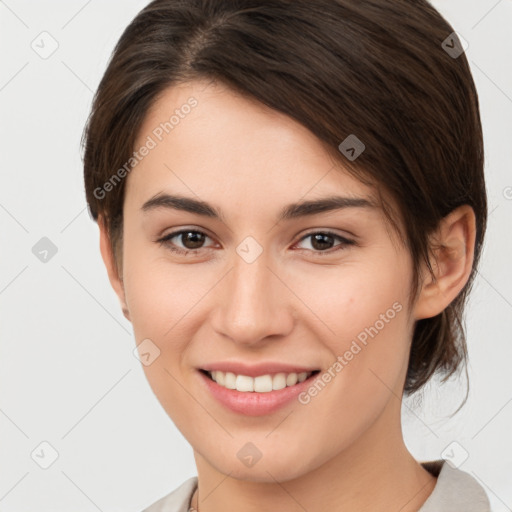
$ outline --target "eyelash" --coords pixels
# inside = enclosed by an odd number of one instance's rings
[[[355,241],[346,238],[329,230],[323,230],[321,231],[317,231],[311,232],[303,236],[297,243],[299,243],[308,238],[314,235],[319,234],[327,235],[337,239],[342,243],[337,246],[324,251],[312,250],[313,254],[320,256],[329,255],[341,250],[345,250],[347,246],[356,245]],[[187,255],[191,253],[195,253],[204,248],[192,249],[184,249],[177,247],[170,243],[171,239],[179,235],[192,232],[193,233],[198,233],[207,237],[209,237],[207,234],[199,230],[191,229],[184,229],[186,230],[181,230],[170,233],[159,239],[157,241],[160,245],[164,245],[173,252],[182,255]],[[299,249],[308,251],[310,249]]]

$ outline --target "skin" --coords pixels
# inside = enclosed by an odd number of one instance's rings
[[[193,505],[202,512],[279,510],[286,512],[308,510],[417,511],[431,493],[437,481],[408,452],[401,433],[400,408],[414,321],[438,314],[456,297],[470,276],[476,225],[472,209],[463,205],[444,219],[433,239],[438,244],[435,280],[422,268],[421,290],[411,309],[407,306],[413,277],[411,256],[390,230],[380,207],[352,207],[275,223],[280,209],[290,203],[335,195],[372,198],[375,191],[349,175],[312,133],[290,118],[239,95],[221,84],[196,81],[167,89],[147,115],[135,144],[139,148],[154,129],[193,95],[199,104],[128,174],[125,193],[122,254],[118,256],[121,270],[118,274],[106,230],[100,216],[100,248],[112,284],[127,318],[132,322],[137,344],[148,337],[161,351],[159,358],[143,369],[162,407],[192,446],[198,471],[199,503],[194,495]],[[283,361],[327,370],[350,346],[352,341],[398,301],[403,308],[306,406],[294,401],[272,414],[258,417],[244,416],[226,409],[203,390],[197,368],[212,361]],[[141,205],[159,193],[173,193],[204,200],[224,212],[223,221],[164,207],[144,212]],[[260,256],[250,264],[238,255],[235,248],[249,235],[264,249]],[[156,240],[183,227],[206,233],[203,245],[176,235],[166,246]],[[245,467],[236,454],[247,442],[253,443],[263,455],[253,467]],[[346,245],[335,237],[319,248],[308,235],[327,230],[354,242]],[[174,254],[169,248],[171,244],[194,251],[187,255]]]

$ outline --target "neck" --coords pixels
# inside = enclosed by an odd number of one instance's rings
[[[194,451],[198,474],[198,490],[192,503],[197,512],[224,512],[228,510],[238,510],[242,512],[258,512],[267,511],[296,512],[304,510],[311,512],[329,510],[335,511],[356,510],[363,512],[388,512],[393,509],[402,512],[417,512],[434,489],[437,480],[417,462],[408,451],[404,443],[399,420],[392,428],[383,428],[387,418],[381,417],[355,442],[347,449],[337,454],[325,463],[291,480],[279,482],[269,476],[269,480],[265,482],[236,479],[220,473],[200,454]]]

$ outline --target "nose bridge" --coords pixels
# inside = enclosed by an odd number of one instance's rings
[[[235,248],[235,253],[233,257],[232,285],[234,286],[234,292],[241,295],[241,298],[246,298],[246,295],[250,296],[259,293],[264,290],[264,286],[269,279],[269,271],[268,266],[271,262],[270,251],[261,243],[252,236],[246,236]]]
[[[249,245],[249,250],[245,253],[240,254],[241,250],[248,248],[242,244],[237,249],[237,254],[234,260],[234,267],[231,274],[230,291],[232,298],[229,303],[234,316],[234,320],[248,324],[258,321],[262,325],[261,323],[267,316],[271,307],[271,291],[274,287],[272,281],[273,276],[268,268],[269,260],[267,252],[262,252],[259,254],[255,254],[255,249]]]
[[[217,321],[215,327],[219,332],[228,336],[238,343],[253,344],[269,336],[286,334],[293,327],[293,316],[291,312],[291,305],[283,298],[283,286],[270,269],[272,265],[270,253],[254,240],[249,237],[239,244],[233,257],[233,269],[223,281],[222,301],[217,312]]]

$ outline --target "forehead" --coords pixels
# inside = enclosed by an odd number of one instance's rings
[[[168,88],[158,97],[148,112],[142,125],[136,145],[143,143],[146,136],[151,134],[158,145],[157,152],[161,156],[171,156],[193,158],[204,154],[215,155],[227,162],[241,161],[244,165],[236,167],[247,167],[249,163],[247,156],[254,156],[258,152],[258,160],[294,162],[306,157],[309,162],[320,162],[328,160],[323,145],[315,136],[299,123],[287,116],[251,99],[241,96],[222,84],[199,82],[193,82]],[[161,136],[159,141],[159,130],[164,130]],[[192,102],[195,106],[186,108]],[[172,119],[171,125],[165,123]]]
[[[148,112],[137,136],[135,151],[145,145],[151,148],[134,168],[128,179],[128,189],[141,202],[167,188],[221,202],[226,201],[247,207],[271,208],[277,203],[293,202],[303,197],[310,199],[341,193],[346,196],[373,197],[373,189],[357,180],[344,169],[339,161],[333,159],[323,142],[307,129],[292,118],[236,93],[225,85],[202,80],[168,87],[156,100]]]

